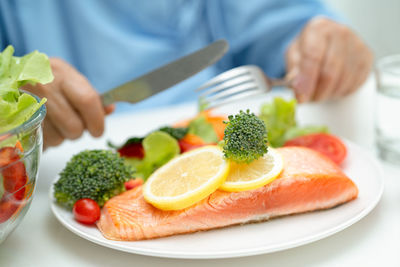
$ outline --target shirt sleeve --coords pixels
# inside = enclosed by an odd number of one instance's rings
[[[271,77],[282,77],[285,72],[285,53],[289,44],[297,36],[308,21],[312,18],[319,15],[325,16],[335,20],[342,20],[341,17],[331,10],[319,0],[257,0],[235,1],[228,0],[218,1],[214,1],[210,0],[207,12],[210,30],[213,39],[226,38],[230,45],[230,50],[220,63],[221,71],[237,66],[247,64],[254,64],[263,68],[267,75]]]

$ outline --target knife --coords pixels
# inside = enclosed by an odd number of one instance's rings
[[[138,102],[162,91],[190,77],[214,63],[224,55],[228,49],[228,44],[225,40],[221,39],[199,50],[172,62],[135,79],[119,86],[101,95],[103,106],[106,106],[119,101],[134,103]]]

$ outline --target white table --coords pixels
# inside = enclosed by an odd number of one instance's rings
[[[50,183],[64,166],[66,160],[72,155],[87,147],[104,147],[107,138],[122,142],[133,130],[141,127],[133,121],[119,128],[114,127],[122,119],[130,118],[129,114],[112,115],[107,122],[107,131],[102,139],[93,139],[86,135],[77,142],[67,142],[60,147],[45,152],[41,162],[40,174],[33,202],[25,218],[16,230],[0,248],[0,266],[164,266],[319,266],[400,266],[400,168],[389,164],[383,164],[385,176],[385,189],[382,199],[374,210],[358,223],[332,236],[310,244],[276,253],[240,258],[212,260],[184,260],[159,258],[130,254],[99,246],[72,233],[61,225],[50,211],[48,192]],[[374,82],[371,78],[357,93],[343,100],[329,103],[306,105],[300,106],[298,117],[300,123],[326,123],[333,133],[340,135],[362,146],[373,153],[373,116]],[[149,125],[157,126],[163,123],[180,119],[164,117],[162,112],[157,112],[157,116],[148,116]],[[139,134],[143,134],[149,129],[141,129]],[[191,114],[182,114],[183,119]]]

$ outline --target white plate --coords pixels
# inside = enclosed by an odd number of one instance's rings
[[[73,219],[73,215],[53,202],[51,204],[51,208],[54,214],[61,223],[72,232],[95,243],[111,248],[132,253],[161,257],[201,259],[238,257],[268,253],[288,249],[309,243],[327,237],[344,229],[355,223],[365,216],[376,206],[383,192],[383,178],[381,169],[376,160],[356,145],[346,140],[348,155],[343,167],[345,173],[355,182],[359,189],[359,197],[351,202],[329,210],[313,212],[274,219],[266,222],[230,227],[202,232],[143,241],[130,242],[112,241],[103,237],[96,227],[89,227],[78,223]],[[52,199],[52,189],[50,193]]]

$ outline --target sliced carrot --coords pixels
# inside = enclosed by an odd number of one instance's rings
[[[226,125],[223,121],[227,119],[226,118],[221,116],[217,116],[213,117],[210,117],[206,118],[207,121],[212,124],[212,126],[220,141],[221,140],[222,140],[224,136],[224,133]]]
[[[222,140],[224,135],[224,131],[226,126],[227,125],[222,122],[228,119],[226,116],[217,115],[213,115],[211,110],[205,110],[207,111],[202,111],[197,114],[194,118],[181,121],[174,124],[173,127],[187,127],[191,121],[201,116],[204,116],[207,122],[211,124],[219,139]],[[193,137],[189,137],[190,140]],[[193,143],[196,144],[200,144],[198,143]]]
[[[22,146],[22,145],[18,139],[15,145],[15,148],[19,149],[21,153],[22,152],[24,151],[24,150]]]
[[[186,134],[182,140],[190,144],[195,145],[204,145],[205,143],[199,136],[189,133],[187,134]]]

